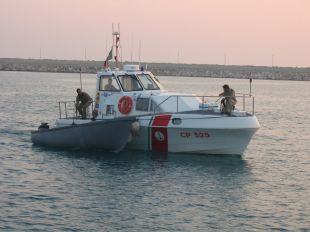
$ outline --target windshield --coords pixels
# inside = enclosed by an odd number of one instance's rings
[[[103,91],[120,91],[120,89],[119,85],[116,80],[114,76],[101,76],[100,79],[100,90]]]
[[[158,90],[159,88],[155,82],[150,75],[146,74],[140,74],[136,76],[140,77],[139,78],[144,88],[144,89],[149,90]]]
[[[122,75],[118,76],[120,82],[122,86],[124,91],[138,91],[142,90],[142,88],[137,79],[135,75]]]

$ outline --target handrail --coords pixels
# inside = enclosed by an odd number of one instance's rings
[[[78,119],[79,117],[77,111],[76,105],[76,101],[60,101],[58,102],[59,112],[59,119],[66,118]],[[91,101],[91,112],[93,112],[94,108],[94,101]],[[71,114],[67,112],[70,110],[73,110],[72,115],[74,116],[70,117],[69,115],[71,115]],[[68,105],[70,106],[71,104],[71,107],[67,107]],[[64,109],[64,113],[63,111]],[[64,118],[63,116],[64,114]]]
[[[153,108],[153,113],[156,113],[156,110],[158,110],[158,108],[170,99],[175,98],[176,98],[177,102],[176,101],[177,112],[179,112],[179,98],[183,97],[190,98],[201,98],[202,100],[202,104],[206,103],[205,102],[205,98],[219,98],[215,101],[218,102],[219,99],[224,98],[231,98],[231,96],[226,96],[208,95],[171,95],[167,97]],[[255,107],[254,95],[246,93],[246,94],[239,93],[235,95],[235,98],[242,98],[242,108],[244,112],[246,109],[246,98],[252,98],[252,115],[254,115],[254,105]],[[152,99],[152,96],[151,97]]]
[[[176,97],[177,97],[177,99],[180,97],[190,97],[194,98],[195,97],[202,97],[200,98],[209,97],[220,97],[218,96],[210,96],[206,95],[202,96],[190,95],[171,95],[169,96],[155,107],[154,112],[155,114],[156,109],[165,102],[171,98]],[[178,102],[177,103],[178,105]]]
[[[154,113],[155,113],[157,108],[159,108],[159,106],[165,102],[173,96],[168,96],[165,100],[158,104],[154,109]],[[152,96],[151,97],[152,99]]]
[[[186,110],[182,109],[182,104],[180,104],[180,98],[200,98],[199,103],[200,107],[196,109],[204,109],[210,111],[217,111],[219,105],[218,100],[222,98],[229,98],[229,96],[207,95],[195,95],[181,94],[179,95],[171,95],[167,96],[160,102],[158,104],[154,101],[151,103],[155,105],[150,109],[153,114],[156,114],[156,112],[162,105],[166,103],[171,99],[175,98],[176,100],[173,107],[176,107],[176,113],[182,112]],[[76,106],[76,101],[58,101],[59,113],[59,119],[65,118],[74,120],[80,118],[77,111]],[[246,112],[246,99],[252,99],[250,106],[252,105],[252,115],[254,115],[255,103],[254,95],[246,94],[238,94],[234,97],[238,99],[243,99],[239,102],[242,103],[242,110]],[[87,118],[90,119],[93,117],[92,113],[94,109],[94,100],[91,103],[91,110],[90,115],[88,112]],[[216,103],[216,105],[212,105],[208,108],[203,108],[206,106],[204,105],[209,103]],[[150,95],[150,101],[158,96],[159,95]],[[216,101],[210,101],[210,98],[216,98]],[[162,113],[164,112],[159,112]]]

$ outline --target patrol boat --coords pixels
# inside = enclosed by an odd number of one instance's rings
[[[126,137],[127,141],[126,148],[133,149],[150,151],[191,153],[208,154],[223,154],[242,155],[255,132],[259,129],[260,125],[254,113],[254,97],[247,95],[237,95],[237,99],[242,103],[243,108],[245,108],[245,103],[250,101],[253,105],[251,114],[243,110],[236,109],[230,114],[223,114],[220,105],[214,99],[219,96],[198,96],[191,94],[182,94],[165,91],[163,87],[156,77],[149,71],[140,69],[138,65],[124,65],[122,70],[114,69],[107,69],[102,71],[97,74],[95,106],[94,104],[93,116],[95,121],[110,121],[130,118],[133,117],[137,120],[131,123],[130,133]],[[62,128],[71,125],[74,119],[74,123],[80,125],[91,122],[90,118],[85,120],[68,117],[64,116],[56,120],[56,128]],[[120,134],[124,132],[120,131],[116,132]],[[69,107],[59,107],[63,109]]]
[[[197,96],[193,94],[182,94],[165,91],[158,79],[149,71],[141,68],[137,65],[124,65],[122,69],[116,68],[112,69],[106,66],[103,70],[97,73],[95,105],[92,109],[92,116],[85,120],[68,116],[68,102],[59,102],[60,118],[56,120],[55,126],[60,129],[69,127],[73,124],[83,126],[95,122],[117,122],[122,119],[128,121],[125,132],[118,126],[95,131],[97,135],[104,134],[119,135],[126,140],[126,146],[119,145],[118,151],[124,148],[149,151],[182,153],[242,155],[255,132],[259,129],[260,125],[254,113],[254,96],[250,94],[241,94],[237,95],[238,104],[242,103],[242,110],[236,109],[229,114],[224,114],[217,100],[218,96]],[[112,33],[115,37],[114,44],[116,51],[115,61],[117,67],[118,61],[119,33]],[[251,112],[245,111],[247,102],[251,102]],[[92,138],[99,142],[106,143],[100,139]],[[64,108],[66,113],[61,114]],[[109,139],[109,143],[114,140]]]

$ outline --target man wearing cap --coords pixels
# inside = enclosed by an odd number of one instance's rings
[[[79,87],[76,91],[78,95],[77,94],[76,101],[76,108],[81,116],[82,116],[82,119],[86,119],[86,113],[87,107],[91,105],[92,101],[92,99],[86,92],[82,92],[82,91]]]
[[[223,86],[223,92],[219,94],[220,97],[224,97],[221,101],[222,109],[223,113],[230,114],[234,109],[237,102],[235,95],[235,91],[229,87],[230,86],[226,84],[224,85]]]

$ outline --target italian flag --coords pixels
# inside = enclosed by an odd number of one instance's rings
[[[104,68],[106,68],[108,67],[108,61],[112,59],[113,59],[113,48],[111,48],[111,49],[105,61],[104,62],[104,66],[103,64]]]

